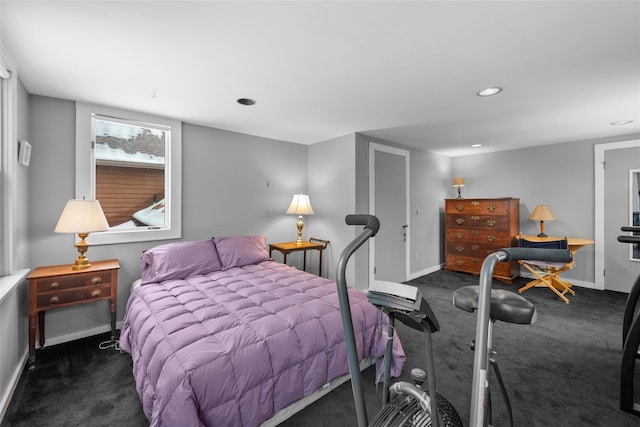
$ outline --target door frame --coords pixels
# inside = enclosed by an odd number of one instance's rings
[[[410,151],[377,143],[373,142],[369,142],[369,214],[375,215],[375,152],[378,151],[405,157],[405,199],[406,203],[405,208],[405,224],[407,224],[407,232],[405,248],[405,267],[404,280],[406,281],[409,276],[410,270],[410,236],[411,232],[410,217]],[[369,275],[370,281],[375,279],[374,269],[375,267],[375,239],[369,239]]]
[[[605,151],[640,147],[640,139],[635,139],[609,143],[598,144],[594,145],[595,196],[595,254],[594,267],[595,289],[601,290],[605,290],[605,251],[604,228],[604,217],[605,213],[604,198],[605,175],[604,173]]]

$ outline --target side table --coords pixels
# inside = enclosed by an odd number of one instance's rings
[[[270,258],[273,250],[280,251],[283,255],[283,263],[287,264],[287,255],[292,252],[303,251],[303,270],[306,270],[306,252],[309,250],[319,250],[319,270],[318,275],[321,276],[322,268],[322,257],[323,251],[329,243],[329,241],[311,237],[309,240],[298,244],[295,241],[291,242],[285,242],[269,244],[269,253]]]
[[[29,282],[29,369],[35,368],[35,349],[36,315],[38,319],[39,341],[40,347],[44,347],[45,339],[45,312],[53,309],[104,300],[111,300],[111,344],[115,346],[117,298],[117,273],[120,267],[117,259],[101,261],[92,261],[91,267],[81,270],[72,270],[73,264],[41,267],[35,268],[27,278]]]

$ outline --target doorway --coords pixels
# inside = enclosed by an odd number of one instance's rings
[[[370,142],[369,149],[369,213],[378,217],[381,224],[380,229],[375,238],[370,241],[369,264],[369,277],[373,280],[400,282],[406,281],[409,273],[410,228],[409,219],[409,151]]]
[[[606,144],[595,145],[595,184],[596,189],[595,206],[595,234],[596,240],[595,263],[595,281],[596,289],[604,289],[628,293],[635,279],[640,273],[640,260],[632,260],[629,255],[630,251],[629,244],[617,242],[617,236],[621,234],[620,227],[624,225],[631,225],[632,218],[631,205],[629,201],[629,172],[640,167],[640,140],[632,140]]]

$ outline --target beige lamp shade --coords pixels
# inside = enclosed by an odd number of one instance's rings
[[[89,244],[85,241],[90,232],[104,231],[109,229],[109,225],[100,204],[98,200],[85,200],[73,199],[68,201],[61,215],[54,231],[58,233],[77,233],[80,239],[75,245],[80,255],[79,255],[72,268],[75,270],[85,269],[91,266],[90,261],[83,255],[87,252]]]
[[[549,207],[546,205],[537,205],[531,214],[528,219],[535,221],[540,221],[540,232],[537,237],[548,237],[544,232],[544,221],[555,221],[556,219]]]
[[[304,224],[302,215],[313,215],[314,212],[310,204],[309,196],[304,194],[295,194],[289,207],[286,212],[288,214],[294,214],[299,215],[297,225],[298,233],[297,240],[294,242],[298,245],[302,245],[303,241],[302,236],[302,231],[304,227]]]
[[[464,186],[464,179],[461,177],[455,177],[453,181],[453,186],[456,187],[460,187]]]

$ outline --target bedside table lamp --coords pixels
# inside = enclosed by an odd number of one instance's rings
[[[456,198],[462,198],[461,193],[460,187],[463,187],[464,185],[464,179],[461,177],[455,177],[453,181],[453,186],[456,187],[457,187],[458,197]]]
[[[67,203],[61,215],[54,231],[58,233],[77,233],[80,240],[75,245],[79,254],[72,268],[74,270],[79,270],[87,268],[91,266],[89,259],[83,255],[87,252],[89,245],[85,240],[90,232],[104,231],[109,229],[109,225],[100,204],[98,200],[87,200],[71,199]]]
[[[297,224],[298,234],[296,242],[297,245],[301,245],[303,242],[302,236],[302,232],[304,225],[303,219],[302,215],[313,215],[314,213],[309,200],[309,196],[304,194],[295,194],[289,207],[286,212],[288,214],[292,214],[299,215]]]
[[[535,221],[540,221],[540,234],[536,235],[539,237],[548,237],[544,232],[544,221],[555,221],[556,219],[548,206],[544,205],[537,205],[531,214],[528,219]]]

